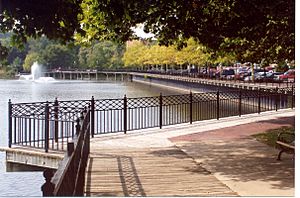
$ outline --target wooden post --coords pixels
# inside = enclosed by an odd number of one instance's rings
[[[48,152],[49,146],[49,107],[48,102],[47,100],[45,107],[45,143],[44,141],[45,148],[45,152]]]
[[[123,108],[124,118],[123,120],[124,134],[128,133],[127,132],[127,99],[126,95],[124,95],[123,104]]]
[[[44,179],[45,177],[45,182],[42,186],[41,189],[44,197],[54,196],[53,191],[54,193],[55,186],[52,182],[51,184],[51,180],[53,176],[53,171],[49,169],[46,169],[43,173]]]
[[[12,106],[11,99],[9,99],[8,106],[8,144],[9,148],[11,148],[12,142]]]
[[[159,100],[159,124],[160,130],[162,127],[162,104],[163,102],[162,93],[160,93]]]
[[[74,142],[68,142],[67,145],[67,153],[69,157],[71,156],[74,151]]]
[[[78,137],[80,130],[81,126],[80,125],[80,120],[81,119],[77,118],[76,123],[76,134]]]

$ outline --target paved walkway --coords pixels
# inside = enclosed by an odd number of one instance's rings
[[[278,125],[283,126],[287,126],[294,125],[294,117],[283,117],[271,120],[256,122],[204,132],[176,137],[171,139],[177,146],[191,157],[204,168],[212,173],[217,178],[231,189],[236,192],[241,196],[294,196],[294,185],[295,165],[291,155],[283,154],[282,161],[276,161],[278,150],[277,150],[255,140],[250,135],[270,129],[278,128]]]
[[[236,195],[245,196],[294,196],[294,163],[288,155],[283,155],[283,161],[275,161],[278,151],[258,142],[249,136],[250,134],[264,131],[270,128],[277,128],[284,125],[293,124],[295,112],[291,110],[282,110],[277,112],[268,112],[238,117],[233,117],[216,120],[203,121],[195,123],[164,127],[163,129],[151,129],[128,132],[128,134],[112,134],[102,135],[91,140],[91,147],[92,157],[90,161],[88,174],[90,178],[87,183],[87,194],[96,196],[105,195],[119,196],[134,195],[128,191],[124,174],[131,174],[134,182],[128,185],[140,190],[138,195],[151,196],[174,196],[178,195],[193,196],[232,196]],[[101,183],[109,189],[118,181],[119,188],[118,193],[113,194],[102,189],[101,195]],[[91,172],[94,166],[95,171],[101,174],[107,172],[106,179],[98,176]],[[191,178],[191,171],[186,170],[194,170],[194,183],[199,184],[194,186],[192,181],[184,178]],[[107,179],[113,174],[116,180],[109,183]],[[123,163],[128,171],[122,171]],[[103,161],[103,155],[109,158]],[[206,186],[210,183],[216,187]],[[104,167],[101,171],[96,167]],[[184,163],[180,166],[180,159]],[[148,176],[152,172],[152,179]],[[110,169],[111,166],[118,169]],[[164,170],[170,168],[169,172]],[[204,178],[209,176],[208,180]]]

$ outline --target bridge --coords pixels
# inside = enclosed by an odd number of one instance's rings
[[[169,81],[189,83],[195,84],[199,84],[207,86],[214,86],[241,89],[256,90],[262,88],[273,89],[277,87],[290,87],[295,86],[295,79],[290,81],[283,82],[279,81],[277,82],[273,81],[273,82],[264,81],[256,82],[257,81],[251,82],[252,81],[247,82],[235,79],[229,79],[213,78],[205,75],[187,74],[172,74],[172,75],[164,73],[154,73],[142,71],[118,71],[110,70],[112,71],[85,70],[65,71],[49,71],[44,73],[44,75],[49,77],[53,77],[57,79],[72,80],[101,80],[112,80],[131,81],[135,78],[142,79],[149,82],[153,79]]]
[[[223,92],[219,91],[206,93],[193,93],[177,95],[135,98],[131,98],[109,99],[94,99],[93,97],[89,100],[63,101],[58,100],[33,103],[8,103],[9,114],[7,159],[8,163],[14,163],[46,168],[44,175],[46,181],[42,188],[45,196],[53,195],[58,196],[104,195],[119,196],[144,196],[145,192],[142,187],[136,172],[137,168],[141,171],[145,171],[146,179],[153,188],[146,194],[155,196],[159,189],[173,186],[175,191],[178,186],[171,185],[174,174],[182,178],[192,190],[180,195],[205,195],[205,190],[201,191],[192,184],[200,179],[190,175],[185,175],[179,170],[170,168],[159,174],[166,175],[161,180],[157,181],[158,174],[153,174],[153,169],[148,164],[161,165],[167,162],[158,156],[164,153],[172,153],[177,157],[168,159],[168,163],[180,164],[184,167],[192,165],[190,160],[183,157],[181,153],[176,150],[159,151],[154,149],[145,151],[127,150],[118,152],[101,149],[97,149],[97,140],[90,144],[94,137],[117,132],[126,134],[129,130],[138,133],[140,129],[153,128],[162,128],[169,125],[184,123],[192,123],[203,120],[219,119],[225,117],[238,116],[269,111],[276,111],[280,109],[294,108],[295,100],[295,87],[273,88],[268,87],[252,90],[236,90]],[[234,194],[216,181],[212,183],[221,191],[214,191],[215,195],[230,196]],[[113,189],[110,185],[115,182],[119,177],[122,189]],[[133,182],[130,190],[125,184],[128,178]],[[136,165],[132,162],[132,156],[138,156],[138,161]],[[168,196],[173,195],[170,190],[160,194]],[[91,188],[96,183],[100,182],[102,187]],[[205,180],[214,180],[208,175]],[[117,194],[110,194],[113,190]],[[212,186],[206,186],[208,190]],[[155,181],[162,185],[155,184]]]

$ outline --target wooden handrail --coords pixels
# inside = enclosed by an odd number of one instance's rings
[[[43,196],[84,196],[85,171],[88,159],[90,148],[90,110],[85,110],[82,115],[77,121],[77,125],[76,129],[78,130],[72,142],[68,142],[68,149],[63,160],[61,162],[57,170],[54,175],[50,170],[44,171],[44,175],[46,182],[42,185]]]

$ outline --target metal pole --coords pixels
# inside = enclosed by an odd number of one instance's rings
[[[58,140],[58,104],[59,106],[57,98],[55,98],[54,105],[54,114],[55,112],[54,116],[55,120],[54,125],[55,123],[55,129],[54,133],[55,137],[55,141],[57,144]]]
[[[190,92],[190,124],[192,124],[193,118],[193,96],[191,90]]]
[[[260,87],[258,90],[258,114],[260,114],[261,110],[261,102],[260,91]]]
[[[163,101],[162,97],[162,93],[160,93],[159,100],[159,124],[160,130],[162,127],[162,105]]]
[[[291,91],[292,95],[291,93],[292,101],[291,107],[293,110],[294,106],[294,85],[292,85],[292,93]]]
[[[242,113],[242,92],[240,88],[239,93],[239,117],[241,117]]]
[[[12,106],[11,99],[9,99],[8,106],[8,144],[9,148],[11,148],[12,142]]]
[[[219,109],[220,111],[219,107],[220,109],[219,105],[220,106],[219,102],[220,104],[219,90],[217,92],[217,120],[219,120]]]
[[[278,87],[276,87],[275,92],[276,90],[275,97],[275,110],[278,111]]]
[[[92,138],[94,137],[95,129],[95,105],[94,96],[92,96],[91,103],[91,115],[90,113],[91,117],[90,117],[91,119],[90,121],[91,125],[90,130]]]
[[[45,145],[45,152],[48,152],[49,146],[49,108],[48,101],[46,102],[45,111],[45,143],[44,141]]]
[[[127,98],[125,94],[124,97],[123,101],[124,101],[123,107],[124,113],[123,111],[124,115],[123,125],[124,127],[124,134],[126,134],[127,130]]]

